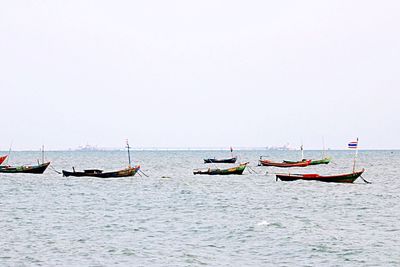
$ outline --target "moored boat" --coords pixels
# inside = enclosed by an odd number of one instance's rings
[[[310,160],[310,164],[308,165],[315,165],[326,164],[330,163],[331,159],[330,157],[326,157],[326,158],[315,160],[310,159],[312,160]],[[302,161],[291,161],[285,160],[282,162],[287,163],[299,163],[307,161],[307,159],[303,159]]]
[[[212,168],[210,168],[202,170],[194,170],[193,173],[194,175],[198,174],[203,175],[242,175],[248,163],[243,163],[238,166],[226,169]]]
[[[363,174],[364,170],[363,168],[361,171],[344,174],[334,175],[330,175],[308,174],[276,174],[276,180],[287,181],[303,180],[312,181],[330,182],[339,183],[352,183]]]
[[[128,167],[124,169],[120,170],[107,172],[103,172],[103,170],[95,169],[91,169],[85,170],[81,172],[76,172],[74,166],[72,172],[70,171],[62,170],[62,173],[64,177],[74,176],[75,177],[86,177],[107,178],[119,178],[133,176],[140,170],[140,166],[139,165],[132,167],[131,164],[130,148],[128,140],[126,140],[128,156]]]
[[[230,147],[231,157],[229,158],[222,158],[218,159],[214,157],[215,158],[212,158],[204,159],[204,163],[236,163],[237,159],[237,157],[233,155],[233,149],[234,148]]]
[[[310,165],[316,165],[325,164],[329,164],[331,160],[331,158],[329,157],[327,157],[322,159],[316,160],[311,160]]]
[[[0,166],[0,173],[22,173],[39,174],[43,174],[44,172],[50,164],[50,162],[45,162],[47,163],[37,164],[39,165],[20,166]]]
[[[231,157],[233,158],[218,159],[214,158],[204,159],[204,163],[235,163],[237,161],[237,157]]]
[[[282,168],[297,167],[305,167],[311,164],[311,160],[307,160],[298,162],[291,162],[293,163],[287,162],[275,162],[273,161],[260,159],[259,161],[260,165],[265,166],[278,167]]]
[[[1,156],[0,159],[0,165],[5,161],[8,156],[9,155],[4,155],[6,156]]]
[[[103,170],[93,169],[89,170],[85,170],[82,172],[76,172],[74,168],[72,172],[63,170],[62,171],[63,176],[66,177],[72,176],[77,177],[86,177],[107,178],[119,178],[133,176],[140,170],[140,165],[133,167],[128,167],[128,168],[116,171],[106,172],[101,171]]]

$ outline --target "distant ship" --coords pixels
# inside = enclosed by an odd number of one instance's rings
[[[265,147],[266,150],[271,150],[276,151],[274,150],[282,151],[295,150],[291,148],[290,149],[289,144],[286,144],[282,146],[277,146]]]
[[[80,146],[76,149],[73,150],[75,151],[101,151],[104,149],[99,149],[98,147],[89,145],[88,144],[85,146]]]

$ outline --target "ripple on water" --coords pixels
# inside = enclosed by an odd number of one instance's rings
[[[400,151],[389,154],[380,151],[360,152],[360,166],[368,166],[365,177],[372,185],[355,184],[351,185],[298,182],[288,183],[276,182],[274,176],[250,174],[228,177],[194,177],[190,171],[194,168],[203,167],[202,158],[213,156],[223,156],[223,152],[135,152],[135,157],[150,177],[138,177],[108,181],[98,179],[64,178],[47,171],[43,176],[23,175],[6,175],[0,179],[0,230],[2,234],[0,241],[0,266],[41,265],[84,266],[132,265],[141,266],[198,266],[202,265],[225,266],[400,266],[399,227],[400,215],[400,178],[396,170],[400,162]],[[80,163],[80,169],[102,166],[106,169],[117,169],[125,159],[125,154],[118,152],[95,152],[91,154],[71,152],[48,152],[48,158],[64,159],[53,164],[56,169],[67,169]],[[336,173],[346,171],[350,160],[347,153],[331,151],[335,164],[296,171]],[[257,151],[240,152],[242,160],[254,162],[260,157]],[[293,152],[271,152],[271,158],[294,158]],[[29,159],[32,155],[27,152],[18,155],[22,161]],[[259,173],[265,173],[267,167],[253,167]],[[310,151],[310,156],[318,157],[319,153]],[[271,173],[277,170],[269,169]]]

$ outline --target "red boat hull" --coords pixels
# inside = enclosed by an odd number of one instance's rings
[[[313,181],[329,182],[342,183],[352,183],[363,174],[364,170],[364,168],[362,171],[345,174],[335,175],[325,176],[317,174],[277,174],[276,177],[277,180],[286,181],[304,180]]]
[[[309,165],[310,165],[311,161],[312,160],[310,160],[299,162],[290,163],[284,162],[278,163],[280,162],[275,162],[268,160],[261,160],[259,161],[261,165],[266,166],[279,167],[283,168],[294,167],[305,167]]]

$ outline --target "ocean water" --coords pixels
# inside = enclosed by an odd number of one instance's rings
[[[400,266],[400,151],[360,151],[357,168],[366,168],[364,178],[372,183],[367,185],[360,180],[353,184],[337,184],[298,181],[294,182],[275,181],[274,172],[316,172],[324,174],[350,172],[352,167],[352,151],[327,151],[333,159],[331,164],[304,168],[284,169],[256,166],[260,154],[277,160],[299,158],[299,151],[237,151],[241,161],[249,161],[252,171],[240,176],[192,176],[192,169],[203,167],[202,159],[208,157],[228,157],[229,151],[132,151],[132,157],[149,177],[141,176],[120,179],[66,178],[49,169],[42,175],[18,174],[0,174],[0,266]],[[101,168],[105,170],[115,170],[127,166],[126,152],[48,152],[46,156],[55,170],[68,169]],[[18,164],[35,163],[41,153],[27,152],[14,152],[9,163]],[[321,151],[305,151],[306,158],[321,158]]]

